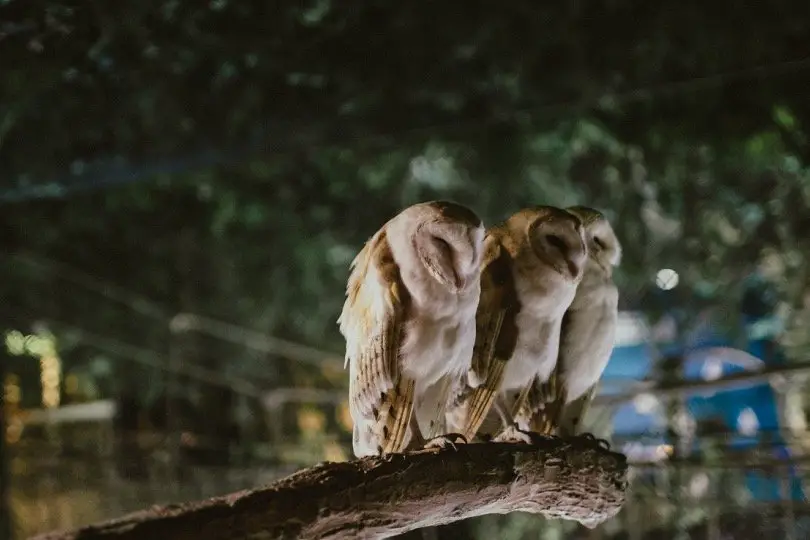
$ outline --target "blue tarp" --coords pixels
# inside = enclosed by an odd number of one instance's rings
[[[629,343],[615,348],[603,377],[612,384],[603,384],[601,392],[607,394],[620,392],[621,388],[614,382],[619,378],[626,380],[655,380],[655,362],[664,354],[683,354],[685,361],[683,367],[685,379],[695,379],[723,377],[734,373],[758,368],[765,364],[781,363],[783,359],[779,354],[771,353],[774,347],[768,336],[749,340],[745,349],[753,358],[742,355],[744,362],[735,361],[733,342],[715,330],[710,320],[703,321],[684,338],[684,343],[659,344],[655,349],[646,338],[643,343]],[[697,421],[712,419],[720,421],[728,432],[739,432],[739,424],[753,424],[755,431],[749,436],[740,434],[731,438],[729,446],[740,449],[763,444],[772,449],[774,458],[788,459],[789,454],[781,435],[775,393],[769,384],[756,384],[747,388],[721,391],[689,396],[686,401],[688,413]],[[643,434],[644,444],[652,448],[664,442],[665,417],[663,408],[638,411],[636,403],[630,402],[617,407],[612,418],[614,438],[623,439]],[[777,479],[755,472],[746,474],[747,486],[755,500],[772,501],[779,499],[780,487]],[[791,469],[792,496],[793,500],[804,500],[803,490],[795,472]],[[719,347],[725,348],[720,351],[710,349]]]

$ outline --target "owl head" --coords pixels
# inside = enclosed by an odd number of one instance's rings
[[[622,253],[621,245],[612,227],[604,215],[597,210],[583,206],[574,206],[566,209],[566,210],[580,219],[583,225],[588,246],[589,259],[610,276],[612,269],[620,264]]]
[[[527,219],[528,224],[527,228],[528,242],[534,255],[539,261],[552,268],[567,281],[577,282],[581,279],[587,257],[587,250],[582,223],[578,217],[559,208],[551,206],[537,206],[522,211]]]
[[[459,293],[467,290],[479,281],[485,231],[481,219],[470,209],[457,203],[446,201],[431,201],[410,206],[400,214],[402,224],[407,233],[392,235],[397,238],[396,242],[403,241],[408,242],[411,248],[409,257],[404,257],[400,263],[405,265],[412,264],[417,265],[424,269],[429,276],[452,293]]]

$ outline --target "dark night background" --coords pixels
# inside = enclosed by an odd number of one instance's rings
[[[742,321],[771,314],[781,322],[767,349],[787,364],[805,361],[810,310],[810,143],[810,2],[728,2],[597,0],[593,2],[337,2],[125,1],[112,3],[0,0],[0,330],[6,331],[4,508],[17,538],[56,528],[76,527],[154,504],[206,497],[256,485],[319,461],[351,458],[342,344],[335,322],[342,303],[349,262],[365,240],[395,212],[417,201],[446,197],[469,205],[491,224],[522,206],[587,204],[605,210],[625,246],[619,280],[622,311],[641,314],[652,328],[665,317],[677,318],[679,337],[705,312],[740,349]],[[680,513],[664,509],[675,474],[663,467],[669,488],[648,480],[659,499],[630,503],[621,516],[593,532],[524,515],[481,518],[423,534],[477,538],[643,538],[646,533],[676,538],[741,538],[740,527],[787,538],[784,504],[753,510],[743,498],[718,505],[694,500]],[[803,426],[805,388],[795,376],[778,390],[779,430],[792,433],[782,444],[795,459],[810,448]],[[81,420],[42,421],[42,407],[80,411]],[[656,287],[656,273],[665,267],[677,270],[680,284],[670,291]],[[647,378],[681,378],[663,362]],[[722,449],[703,455],[702,469],[727,458]],[[809,514],[804,502],[793,502],[791,520]]]

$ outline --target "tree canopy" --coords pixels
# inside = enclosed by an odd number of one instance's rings
[[[785,1],[742,8],[728,1],[706,4],[609,1],[587,4],[510,2],[491,12],[484,4],[430,3],[338,5],[326,0],[291,6],[251,2],[126,2],[115,6],[13,0],[3,4],[0,159],[5,244],[17,251],[66,263],[155,301],[168,312],[195,311],[339,352],[340,342],[334,322],[340,306],[348,264],[361,243],[398,208],[423,198],[451,198],[470,204],[490,223],[522,205],[587,203],[607,210],[626,246],[620,278],[628,305],[650,309],[662,301],[646,293],[658,265],[678,267],[687,296],[725,294],[773,250],[785,253],[780,271],[797,273],[804,255],[797,243],[806,223],[810,186],[806,165],[810,52],[801,23],[808,4]],[[70,318],[87,302],[86,293],[68,294],[52,281],[56,268],[4,258],[8,305]],[[164,340],[165,328],[155,322],[138,321],[108,302],[83,315],[85,328],[140,328],[142,345]]]

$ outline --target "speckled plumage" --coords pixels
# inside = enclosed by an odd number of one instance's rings
[[[503,223],[488,230],[485,242],[481,281],[481,297],[476,316],[476,341],[467,387],[447,417],[453,431],[458,430],[468,438],[475,436],[497,398],[528,389],[535,379],[549,377],[556,363],[562,317],[573,299],[586,258],[584,233],[579,219],[562,209],[546,206],[539,206],[519,211]]]
[[[558,431],[561,435],[570,436],[575,435],[593,397],[599,380],[606,366],[614,346],[618,304],[618,291],[612,279],[613,268],[621,261],[621,246],[611,226],[603,214],[593,209],[579,206],[566,209],[583,222],[588,243],[589,255],[582,280],[577,288],[576,295],[565,315],[561,329],[559,358],[553,376],[544,384],[538,384],[531,392],[523,417],[528,425],[522,428],[547,433]]]
[[[469,368],[475,336],[475,312],[480,293],[480,267],[484,229],[480,219],[467,207],[444,201],[432,201],[411,206],[387,222],[366,244],[354,260],[347,286],[347,297],[338,323],[346,342],[346,361],[350,374],[350,411],[354,422],[353,439],[354,454],[358,457],[403,451],[412,442],[444,434],[444,413],[449,398]]]

